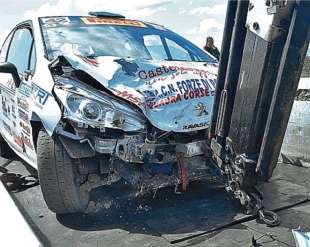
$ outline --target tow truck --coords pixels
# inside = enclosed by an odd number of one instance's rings
[[[265,2],[235,1],[228,2],[216,89],[211,124],[207,139],[212,154],[206,158],[206,162],[212,169],[211,173],[224,184],[225,189],[230,196],[240,204],[247,216],[239,221],[232,220],[225,225],[235,224],[258,217],[261,221],[270,226],[276,226],[280,224],[280,219],[276,213],[264,208],[264,204],[268,204],[268,200],[262,200],[268,192],[268,188],[263,194],[258,187],[267,188],[278,163],[278,159],[300,77],[310,38],[310,2],[301,0],[291,1],[269,0]],[[177,240],[170,241],[170,243],[178,243],[214,231],[219,228],[212,228],[205,232],[199,233],[192,236],[184,236]],[[66,220],[60,220],[63,224],[74,225],[72,217]],[[306,199],[291,203],[291,206],[309,201],[308,196]],[[277,194],[267,196],[270,201]],[[27,215],[27,208],[23,207]]]

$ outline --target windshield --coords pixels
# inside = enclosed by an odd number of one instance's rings
[[[187,40],[161,26],[153,24],[147,24],[143,22],[124,19],[110,19],[90,17],[49,17],[47,18],[40,18],[40,23],[46,49],[47,57],[51,60],[62,54],[69,52],[88,57],[108,56],[125,57],[153,60],[168,60],[191,61],[217,62],[203,51]]]

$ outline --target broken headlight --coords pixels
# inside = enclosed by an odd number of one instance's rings
[[[60,100],[64,107],[64,117],[68,118],[76,122],[96,127],[103,127],[121,129],[125,131],[140,131],[144,129],[145,125],[144,116],[139,112],[126,104],[107,95],[96,92],[93,92],[83,88],[70,85],[63,85],[61,86],[55,86],[54,91]]]
[[[97,121],[99,122],[103,120],[101,119],[105,119],[105,115],[107,111],[111,110],[109,106],[104,106],[98,102],[94,101],[91,100],[79,95],[73,93],[69,93],[67,97],[67,105],[69,110],[77,116],[82,119],[84,119],[88,121]]]

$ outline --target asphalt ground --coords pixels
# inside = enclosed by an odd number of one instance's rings
[[[174,194],[174,188],[167,188],[157,191],[156,195],[149,195],[138,197],[132,196],[134,193],[129,186],[121,182],[108,187],[106,186],[99,188],[92,192],[92,200],[85,214],[79,214],[60,216],[53,214],[46,206],[41,193],[40,186],[17,192],[11,192],[11,196],[37,236],[44,246],[107,246],[111,247],[142,246],[178,246],[251,246],[253,236],[261,246],[295,246],[291,230],[300,226],[307,231],[310,231],[310,202],[304,202],[310,194],[310,169],[284,164],[279,164],[273,177],[270,182],[260,185],[264,195],[264,204],[267,209],[276,209],[281,219],[281,226],[271,228],[259,223],[254,219],[243,214],[234,202],[230,200],[222,185],[213,181],[201,181],[191,184],[187,192],[182,194]],[[11,171],[25,175],[36,171],[18,161],[13,161],[5,167]]]

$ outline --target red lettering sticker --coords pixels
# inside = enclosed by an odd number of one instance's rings
[[[142,27],[146,27],[146,25],[142,22],[134,20],[122,19],[105,18],[89,17],[82,17],[81,19],[85,24],[90,25],[112,25],[127,26]]]

